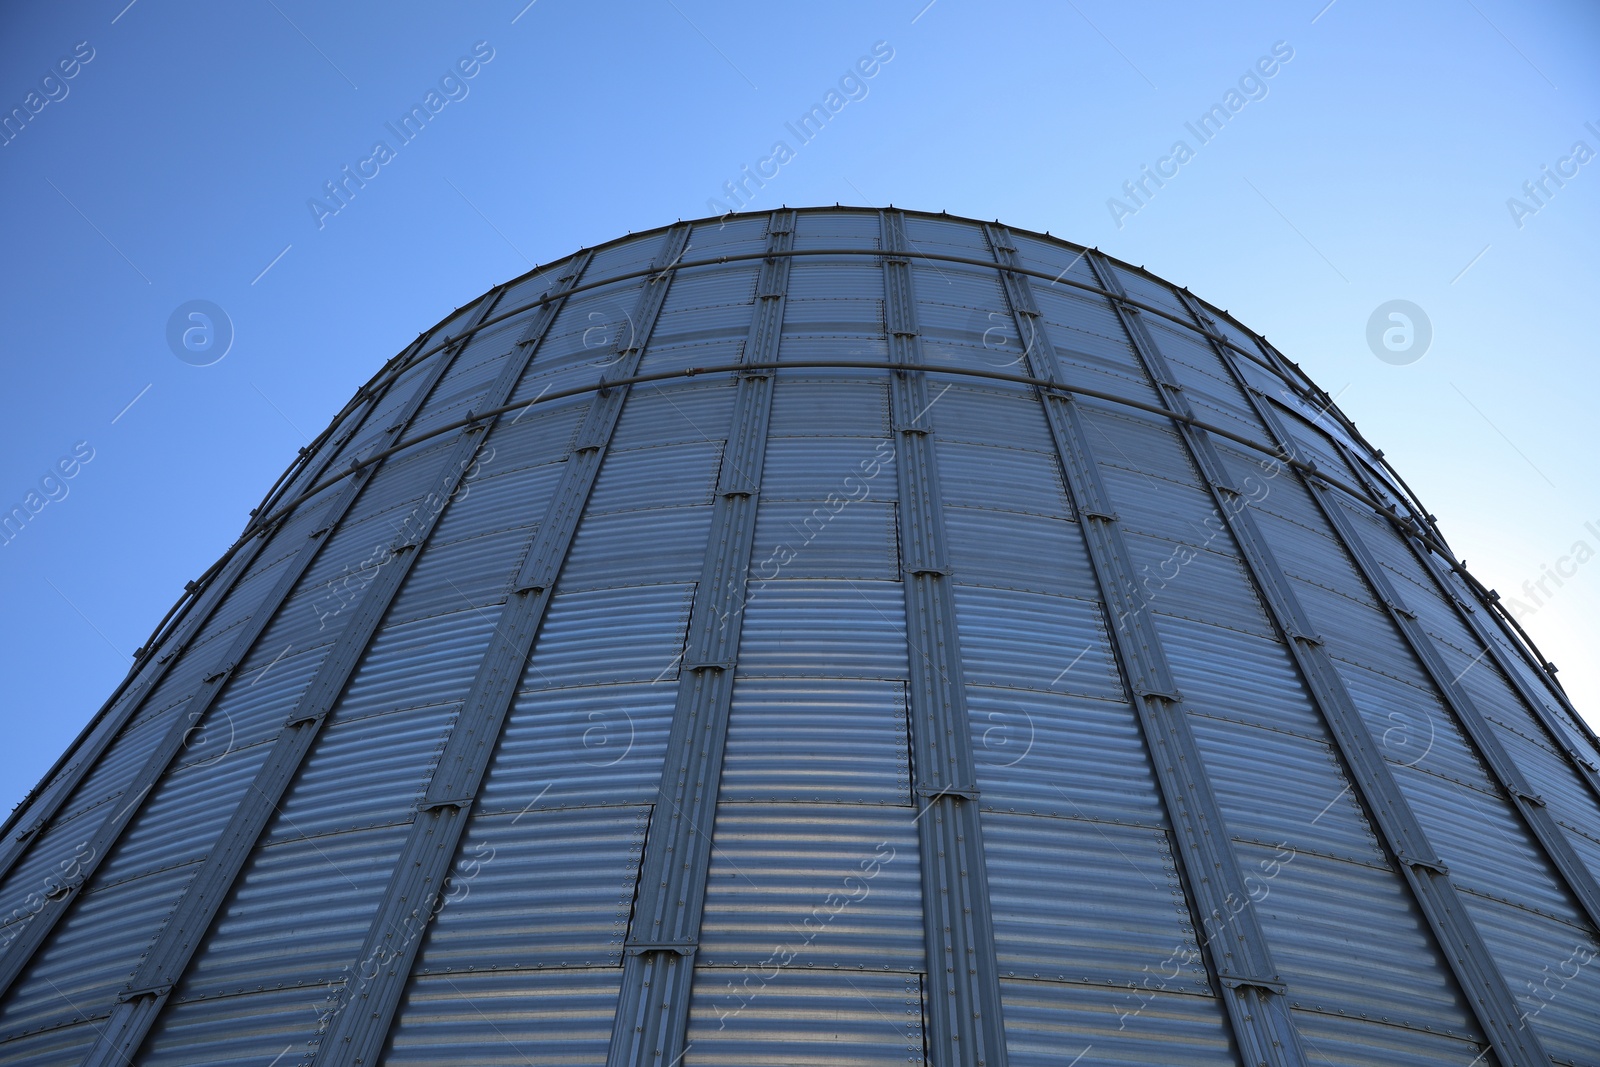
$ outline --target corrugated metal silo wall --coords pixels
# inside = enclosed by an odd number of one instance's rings
[[[84,736],[11,821],[0,852],[0,1063],[21,1064],[926,1063],[943,1064],[1599,1064],[1600,750],[1538,664],[1461,572],[1391,471],[1295,367],[1224,314],[1142,272],[1047,237],[944,216],[840,209],[734,216],[632,236],[531,274],[464,308],[393,360],[303,457]]]

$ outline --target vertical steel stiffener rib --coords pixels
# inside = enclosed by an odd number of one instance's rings
[[[881,212],[885,313],[891,380],[891,412],[895,439],[899,519],[909,667],[908,693],[920,858],[927,973],[926,999],[928,1056],[937,1067],[1001,1067],[1008,1063],[969,719],[936,452],[928,414],[938,397],[929,398],[915,311],[915,293],[902,212]]]
[[[1502,1067],[1550,1067],[1550,1059],[1532,1031],[1514,1022],[1519,1016],[1515,1000],[1455,889],[1449,875],[1396,782],[1379,745],[1354,702],[1321,638],[1315,634],[1289,579],[1256,524],[1244,497],[1233,484],[1208,432],[1189,425],[1193,410],[1134,307],[1115,297],[1111,301],[1148,376],[1158,384],[1165,406],[1177,417],[1173,421],[1232,536],[1263,600],[1267,603],[1315,703],[1343,755],[1358,797],[1362,800],[1411,889]],[[1126,294],[1111,264],[1095,252],[1087,258],[1104,288],[1122,298]]]
[[[1084,420],[1066,382],[1058,390],[1040,390],[1042,403],[1105,605],[1115,652],[1125,672],[1162,799],[1174,832],[1186,883],[1204,919],[1203,944],[1245,1064],[1298,1067],[1306,1062],[1282,982],[1274,966],[1263,931],[1252,908],[1242,905],[1250,896],[1159,635],[1138,588],[1133,560],[1092,450]],[[1008,229],[992,224],[986,227],[1033,377],[1061,382],[1060,365],[1033,296],[1029,277],[1005,268],[1021,266]]]
[[[731,426],[720,469],[706,553],[689,624],[662,774],[645,846],[625,947],[622,982],[607,1067],[665,1067],[680,1060],[686,1050],[690,1000],[710,864],[714,825],[748,579],[774,383],[773,370],[739,373]],[[743,363],[776,361],[792,258],[781,254],[761,262],[754,313],[742,356]],[[768,251],[783,253],[793,248],[794,211],[774,212],[768,228]]]
[[[314,1062],[318,1065],[374,1065],[381,1055],[429,923],[445,903],[442,897],[472,808],[498,742],[570,546],[594,486],[631,387],[624,385],[598,392],[590,402],[542,521],[531,532],[528,553],[511,580],[511,590],[438,764],[414,816],[412,826],[355,965],[356,979],[344,991],[344,1002],[318,1044]],[[614,366],[612,377],[628,377],[636,371],[668,291],[675,264],[687,246],[689,228],[681,224],[669,231],[632,316],[636,327]],[[557,306],[530,333],[524,350],[530,355],[555,318]],[[567,290],[576,285],[587,257],[562,280]],[[509,386],[523,373],[519,367]]]
[[[1479,641],[1547,737],[1595,799],[1600,802],[1600,770],[1589,756],[1574,746],[1569,739],[1566,726],[1553,718],[1544,700],[1528,681],[1488,627],[1500,625],[1484,618],[1495,619],[1495,614],[1486,604],[1476,607],[1462,599],[1451,586],[1448,570],[1435,553],[1418,535],[1409,522],[1392,513],[1384,515],[1430,575],[1441,596],[1452,604],[1457,615]],[[1342,443],[1334,439],[1333,445],[1368,493],[1378,500],[1393,499],[1394,495],[1375,480],[1365,464]],[[1558,702],[1572,718],[1574,728],[1583,736],[1588,737],[1587,726],[1561,693],[1551,690]],[[1514,636],[1502,629],[1501,634],[1514,648],[1518,646]],[[1541,669],[1537,673],[1544,684],[1549,682],[1548,676]],[[1262,398],[1262,405],[1270,405],[1270,399]]]
[[[430,508],[415,529],[402,529],[388,547],[390,558],[369,585],[287,720],[229,821],[183,893],[171,915],[119,997],[111,1017],[83,1062],[94,1067],[115,1067],[130,1061],[160,1014],[244,866],[339,697],[443,508]],[[424,501],[447,500],[453,495],[480,442],[476,426],[463,430],[430,485]],[[446,373],[468,345],[464,341],[445,352],[385,433],[382,449],[398,443]],[[342,516],[372,477],[354,479],[338,512]],[[473,316],[474,325],[488,316],[502,289],[483,297]]]
[[[44,940],[80,894],[123,831],[142,810],[146,800],[184,746],[185,738],[201,721],[232,678],[234,671],[246,661],[260,635],[264,632],[322,548],[325,541],[317,530],[308,537],[266,598],[261,609],[244,624],[181,707],[173,712],[170,728],[115,803],[116,810],[99,826],[89,844],[89,857],[59,895],[50,897],[0,956],[0,997],[15,982]],[[352,505],[374,468],[366,467],[357,472],[339,492],[329,510],[327,523],[335,526]],[[406,422],[421,408],[429,392],[448,366],[448,359],[440,359],[405,406]],[[396,427],[385,443],[395,441],[404,428]],[[140,704],[154,689],[154,683],[139,696]],[[485,313],[493,298],[493,293],[480,305]]]
[[[1600,768],[1589,755],[1567,742],[1565,732],[1568,727],[1552,717],[1542,696],[1531,686],[1498,641],[1491,639],[1491,625],[1518,653],[1537,654],[1526,635],[1507,624],[1506,613],[1493,602],[1498,594],[1483,596],[1466,583],[1479,603],[1476,607],[1456,594],[1448,577],[1451,570],[1460,570],[1465,579],[1465,568],[1446,553],[1442,558],[1451,560],[1448,568],[1422,537],[1423,530],[1441,547],[1446,543],[1441,533],[1407,488],[1403,493],[1387,483],[1398,476],[1377,451],[1378,464],[1353,459],[1349,448],[1333,438],[1334,449],[1343,456],[1362,486],[1377,500],[1396,500],[1410,513],[1402,518],[1393,504],[1383,514],[1410,544],[1429,570],[1443,594],[1458,607],[1459,612],[1568,761],[1574,765],[1595,798],[1600,801]],[[1570,728],[1596,748],[1600,748],[1600,739],[1553,676],[1553,666],[1539,658],[1531,663],[1540,684],[1570,718]],[[1258,336],[1255,343],[1274,368],[1287,368],[1293,364]],[[1354,441],[1370,450],[1370,446],[1341,413],[1336,413]],[[1272,404],[1267,394],[1252,388],[1248,393]],[[1380,484],[1372,473],[1380,468],[1387,471]],[[1287,378],[1287,369],[1278,372]],[[1215,321],[1202,312],[1207,321]]]
[[[286,516],[276,524],[259,526],[239,557],[232,581],[213,583],[207,603],[194,609],[182,638],[170,634],[165,652],[157,659],[154,672],[139,682],[137,691],[127,699],[113,721],[88,738],[71,763],[61,769],[59,778],[41,784],[48,797],[28,809],[28,823],[0,845],[0,881],[21,859],[128,724],[136,719],[139,711],[189,644],[196,638],[263,549],[290,518]],[[249,643],[266,626],[315,552],[316,544],[308,541],[300,553],[303,563],[291,563],[286,574],[269,593],[260,609],[245,624],[240,637],[225,648],[223,656],[205,673],[208,678],[233,664],[242,662]],[[349,416],[352,425],[343,437],[327,440],[320,452],[301,469],[311,471],[304,484],[314,484],[347,441],[357,432],[385,393],[368,394],[365,412]],[[186,707],[179,717],[187,723],[179,738],[193,728],[204,708]],[[415,353],[423,345],[421,337],[408,348],[406,354]],[[217,691],[203,681],[197,694]]]
[[[1452,675],[1423,623],[1408,606],[1344,508],[1329,495],[1337,490],[1319,479],[1306,479],[1318,509],[1348,551],[1357,570],[1390,618],[1445,704],[1464,729],[1501,791],[1506,795],[1589,920],[1592,934],[1600,934],[1600,888],[1543,800],[1535,792],[1465,687]],[[1270,440],[1286,455],[1309,462],[1268,402],[1247,387],[1219,339],[1199,316],[1193,302],[1182,293],[1178,294],[1243,394],[1268,432]],[[1359,467],[1336,442],[1334,446],[1354,472]]]

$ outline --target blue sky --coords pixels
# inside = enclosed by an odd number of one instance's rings
[[[718,210],[726,183],[790,146],[751,208],[841,202],[948,211],[1050,232],[1144,266],[1230,310],[1307,368],[1409,480],[1479,577],[1526,605],[1525,622],[1591,721],[1600,721],[1600,559],[1576,562],[1575,544],[1600,552],[1594,325],[1600,195],[1600,7],[1572,2],[1305,3],[980,5],[954,0],[764,5],[668,0],[589,6],[565,0],[319,5],[293,0],[230,3],[96,2],[9,8],[0,16],[0,112],[23,107],[0,146],[7,271],[0,292],[0,506],[7,510],[45,481],[52,498],[0,552],[7,743],[0,751],[0,803],[15,804],[98,707],[167,606],[234,538],[269,483],[369,375],[420,331],[492,285],[590,243]],[[1366,337],[1374,310],[1397,298],[1423,309],[1433,336],[1422,358],[1398,364],[1377,358]],[[231,348],[175,356],[168,321],[206,300],[231,324]],[[803,144],[787,130],[876,47],[885,56],[820,135]],[[1187,129],[1233,89],[1244,105],[1205,143]],[[438,113],[404,145],[388,128],[433,91]],[[324,193],[346,166],[371,175],[341,206]],[[1172,175],[1134,200],[1123,191],[1146,167]]]

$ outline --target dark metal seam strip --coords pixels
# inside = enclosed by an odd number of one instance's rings
[[[774,384],[773,372],[740,374],[704,560],[690,620],[662,774],[645,845],[625,949],[622,983],[607,1063],[611,1067],[653,1067],[677,1061],[686,1050],[690,1000],[708,878],[713,833],[753,541]],[[768,362],[777,360],[791,261],[781,255],[762,262],[753,317],[743,353],[747,361]],[[794,211],[774,212],[768,230],[768,249],[779,253],[793,246]]]
[[[102,823],[89,843],[89,856],[69,883],[28,921],[0,960],[0,997],[10,988],[57,923],[79,896],[125,827],[141,812],[145,799],[183,747],[184,739],[210,708],[282,606],[298,580],[320,551],[325,540],[313,534],[264,600],[266,607],[249,619],[180,710],[174,710],[172,725],[121,797],[133,796]],[[353,479],[330,508],[330,521],[335,521],[349,508],[368,479],[364,477]],[[429,390],[442,374],[449,360],[441,360],[427,385]],[[421,407],[422,397],[419,392],[407,409]]]
[[[974,761],[935,442],[926,415],[939,397],[929,398],[915,308],[915,293],[902,212],[881,212],[885,311],[898,488],[898,503],[909,666],[908,697],[920,856],[927,981],[928,1056],[936,1064],[1003,1067],[1008,1061]]]
[[[1600,767],[1596,763],[1600,753],[1587,754],[1571,744],[1564,724],[1553,718],[1547,705],[1488,630],[1489,625],[1476,608],[1462,600],[1449,583],[1447,570],[1414,528],[1392,522],[1414,556],[1423,563],[1443,597],[1453,605],[1458,616],[1478,639],[1556,749],[1561,753],[1593,796],[1600,801]],[[1367,492],[1381,500],[1384,488],[1374,482],[1364,464],[1342,444],[1335,440],[1334,445]],[[1568,714],[1580,735],[1593,743],[1594,734],[1556,686],[1549,690]],[[1532,664],[1536,676],[1548,683],[1548,677],[1538,664]],[[1505,634],[1513,649],[1521,647],[1512,635]]]
[[[129,1062],[155,1022],[249,858],[284,793],[302,763],[419,553],[391,545],[392,559],[370,583],[268,752],[240,803],[225,826],[119,997],[111,1016],[83,1063],[97,1067],[114,1067]],[[384,433],[394,441],[403,436],[445,374],[468,345],[464,342],[433,368]],[[476,449],[479,438],[465,430],[460,443],[449,455],[424,499],[447,499],[469,465],[459,460]],[[317,539],[318,548],[332,539],[332,531],[371,479],[362,479],[330,518],[330,534]],[[401,531],[398,541],[424,540],[444,509],[431,509],[417,531]],[[485,317],[502,291],[496,289],[482,299],[475,318]]]
[[[287,511],[270,524],[261,524],[244,542],[240,565],[227,584],[210,583],[203,592],[216,594],[203,604],[198,604],[181,620],[189,626],[181,638],[171,642],[156,663],[156,669],[138,683],[139,687],[110,722],[92,722],[67,753],[74,758],[61,780],[63,784],[44,804],[31,809],[19,805],[18,814],[26,810],[30,822],[0,846],[0,880],[26,853],[30,840],[48,825],[128,723],[133,721],[144,704],[178,658],[201,631],[288,516]],[[329,441],[311,467],[315,468],[306,481],[313,484],[379,403],[383,394],[369,394],[367,411],[351,425],[349,432],[337,441]],[[289,586],[279,583],[262,603],[271,605],[261,626],[272,616]],[[242,662],[242,657],[232,658],[232,646],[207,675],[215,674],[224,664]],[[58,767],[42,781],[43,791],[55,786]],[[101,712],[108,712],[122,695],[125,685],[107,701]],[[90,740],[91,733],[103,726],[99,735]],[[420,347],[421,337],[411,348]]]
[[[531,530],[529,552],[512,577],[512,592],[498,619],[435,771],[419,804],[409,836],[373,920],[356,965],[359,986],[342,989],[343,1006],[317,1044],[312,1062],[322,1065],[372,1065],[380,1058],[431,919],[437,914],[472,807],[496,747],[568,551],[598,475],[629,390],[626,386],[599,392],[592,400],[541,522]],[[655,274],[645,286],[631,320],[637,325],[617,364],[618,376],[630,374],[644,354],[673,275],[673,265],[686,246],[688,227],[668,231]],[[571,274],[568,290],[577,287],[577,273]]]
[[[1284,990],[1254,909],[1237,905],[1250,896],[1176,684],[1159,633],[1138,590],[1135,567],[1098,466],[1080,410],[1069,392],[1040,390],[1041,399],[1105,606],[1116,653],[1125,673],[1165,809],[1171,823],[1186,884],[1202,915],[1202,939],[1244,1063],[1289,1067],[1306,1063]],[[1019,258],[1007,229],[993,224],[987,228],[1022,343],[1035,376],[1059,382],[1060,365],[1034,300],[1028,277],[1011,269]]]
[[[1600,931],[1600,887],[1577,854],[1542,798],[1538,797],[1468,692],[1449,671],[1426,628],[1406,603],[1342,505],[1326,496],[1333,491],[1320,482],[1310,482],[1311,494],[1324,518],[1336,532],[1377,601],[1383,605],[1440,696],[1464,728],[1500,788],[1544,850],[1548,860],[1588,917],[1593,932]],[[1272,410],[1248,388],[1224,350],[1212,346],[1269,433],[1286,452],[1298,452],[1295,441]],[[1343,447],[1335,440],[1333,448],[1343,456]]]
[[[1520,1025],[1514,997],[1457,894],[1447,870],[1430,844],[1320,637],[1316,636],[1293,588],[1241,497],[1234,488],[1208,434],[1183,424],[1180,430],[1192,460],[1210,487],[1214,500],[1262,597],[1268,605],[1314,701],[1343,755],[1355,787],[1400,869],[1503,1067],[1551,1067],[1549,1058],[1533,1033]],[[1161,353],[1135,311],[1113,299],[1118,314],[1147,372],[1160,386],[1165,401],[1177,411],[1187,413],[1190,407]],[[1107,287],[1121,288],[1115,273],[1101,258],[1091,254],[1089,261]]]

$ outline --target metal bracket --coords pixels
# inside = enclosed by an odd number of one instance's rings
[[[1412,857],[1403,853],[1397,853],[1398,858],[1402,864],[1414,868],[1430,871],[1441,876],[1449,876],[1449,870],[1442,862],[1436,859],[1424,859]]]
[[[172,986],[169,982],[121,991],[117,996],[117,1003],[127,1003],[143,997],[158,999],[166,996],[172,991]]]
[[[458,797],[445,799],[429,800],[425,799],[417,804],[417,813],[422,813],[439,810],[446,808],[453,808],[459,811],[465,811],[472,805],[474,797]]]
[[[1220,972],[1218,976],[1220,982],[1226,987],[1234,989],[1244,989],[1253,988],[1268,993],[1279,995],[1286,995],[1286,986],[1280,979],[1249,978]]]
[[[685,939],[673,941],[649,942],[630,941],[625,943],[624,950],[626,955],[637,956],[653,953],[672,953],[686,957],[692,956],[698,948],[697,942]]]
[[[929,787],[919,785],[916,790],[917,795],[922,797],[931,802],[946,796],[976,802],[980,797],[979,791],[976,787],[948,786]]]

